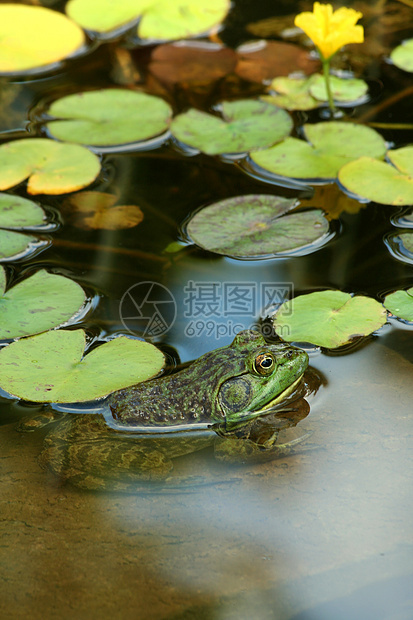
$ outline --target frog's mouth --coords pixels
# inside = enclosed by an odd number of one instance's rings
[[[274,407],[278,404],[283,401],[294,392],[295,388],[299,385],[304,374],[304,371],[293,383],[282,392],[272,399],[258,411],[253,413],[262,414],[260,413]]]

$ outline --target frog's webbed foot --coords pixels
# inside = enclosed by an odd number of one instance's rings
[[[313,433],[307,433],[299,437],[288,442],[276,444],[276,434],[272,439],[268,439],[265,443],[258,444],[249,439],[237,438],[217,438],[215,445],[215,457],[221,461],[231,463],[255,463],[268,461],[280,457],[289,455],[299,443],[300,444],[309,437]]]
[[[16,426],[16,430],[19,432],[32,432],[54,423],[62,418],[65,414],[55,412],[49,406],[40,413],[33,416],[28,416],[21,419]]]

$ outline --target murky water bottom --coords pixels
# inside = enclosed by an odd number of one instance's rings
[[[3,588],[0,604],[1,617],[10,619],[26,617],[158,619],[167,618],[331,620],[345,618],[406,620],[413,617],[413,465],[410,447],[413,431],[411,411],[411,330],[389,330],[379,339],[351,355],[333,359],[316,354],[310,362],[326,375],[330,385],[313,399],[310,415],[302,424],[312,435],[290,456],[260,465],[227,468],[221,483],[156,494],[130,495],[82,492],[41,471],[36,460],[41,448],[42,432],[27,434],[16,433],[14,424],[4,425],[0,437],[1,470],[0,491],[2,540],[0,569]]]

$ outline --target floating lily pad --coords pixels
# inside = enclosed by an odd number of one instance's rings
[[[340,168],[344,165],[363,156],[369,156],[375,158],[383,158],[386,151],[385,143],[382,137],[371,128],[358,124],[329,121],[315,124],[308,124],[304,126],[305,134],[309,142],[290,137],[270,148],[256,152],[251,154],[252,160],[266,170],[278,175],[299,179],[331,180],[335,178]]]
[[[398,46],[391,52],[390,57],[394,64],[398,67],[408,72],[413,72],[413,39],[408,39]]]
[[[274,96],[268,97],[263,97],[263,99],[274,104],[286,109],[293,110],[307,110],[316,108],[328,100],[324,77],[319,74],[315,74],[306,79],[301,78],[279,77],[275,78],[268,87],[278,93]],[[353,102],[361,98],[368,91],[368,86],[363,80],[355,79],[346,79],[330,76],[330,82],[334,100],[339,103]]]
[[[0,5],[0,73],[21,72],[60,61],[80,49],[85,44],[85,36],[79,26],[60,13],[49,9],[37,6],[29,6],[13,3]]]
[[[172,111],[170,107],[163,99],[140,92],[123,89],[104,89],[96,91],[83,92],[70,95],[55,101],[48,110],[48,114],[55,117],[68,120],[57,120],[48,122],[47,126],[51,135],[57,139],[87,145],[100,146],[117,145],[145,140],[158,135],[167,130]]]
[[[262,97],[262,99],[280,107],[290,110],[307,110],[319,107],[321,104],[319,100],[312,96],[309,90],[309,85],[311,82],[311,77],[307,79],[303,78],[299,78],[295,79],[286,77],[276,77],[271,83],[269,88],[278,94]]]
[[[333,348],[344,345],[357,337],[370,334],[386,323],[387,313],[381,304],[371,298],[363,296],[355,296],[336,290],[328,290],[299,296],[282,304],[273,317],[275,331],[286,341],[308,342],[322,347]]]
[[[408,205],[413,204],[413,147],[405,147],[397,150],[388,152],[388,157],[393,161],[393,165],[367,157],[363,157],[356,161],[346,164],[339,172],[338,177],[341,184],[349,191],[361,197],[381,204],[398,205]]]
[[[320,210],[316,209],[287,214],[295,205],[297,201],[270,195],[247,195],[228,199],[215,203],[197,212],[187,225],[187,231],[192,240],[203,249],[220,254],[241,258],[266,256],[295,251],[306,247],[325,236],[330,226]]]
[[[40,271],[6,291],[0,299],[0,340],[10,339],[39,333],[58,326],[66,322],[81,308],[85,301],[85,294],[82,288],[75,282],[63,276],[48,273],[44,269]],[[4,274],[3,268],[0,266],[0,271]]]
[[[0,387],[9,393],[22,399],[37,402],[82,402],[104,397],[113,391],[127,387],[150,378],[158,373],[164,365],[164,356],[156,347],[148,343],[122,336],[97,347],[84,356],[86,341],[84,330],[58,330],[19,340],[0,350]]]
[[[35,236],[21,233],[15,231],[35,227],[44,224],[46,218],[43,209],[35,203],[29,200],[16,196],[0,193],[0,260],[10,259],[19,256],[35,244],[38,245],[38,240]]]
[[[138,206],[132,205],[122,205],[114,206],[117,200],[117,196],[112,194],[100,192],[84,191],[68,197],[62,204],[61,209],[65,217],[65,221],[76,227],[88,230],[93,229],[119,230],[133,227],[139,224],[143,220],[144,216],[142,211]]]
[[[384,300],[384,305],[390,313],[402,319],[413,322],[413,287],[407,290],[399,290],[386,296]]]
[[[29,178],[27,190],[31,194],[60,194],[75,191],[88,185],[96,178],[100,171],[100,163],[98,157],[82,146],[73,144],[61,144],[48,139],[38,138],[22,139],[0,145],[0,190],[8,189]]]
[[[178,140],[205,153],[212,155],[226,153],[239,153],[265,147],[283,139],[292,129],[292,120],[287,112],[263,101],[251,100],[241,100],[232,102],[226,101],[222,103],[222,112],[223,120],[215,116],[193,109],[176,117],[171,124],[171,131]]]
[[[85,29],[105,34],[140,18],[137,30],[138,37],[145,39],[168,40],[187,38],[201,34],[220,24],[226,16],[230,6],[229,0],[165,0],[108,0],[70,0],[66,6],[66,11],[69,16]]]
[[[364,80],[354,78],[350,79],[346,79],[335,76],[330,76],[330,84],[334,101],[339,103],[352,102],[357,100],[364,96],[368,90],[368,86]],[[309,91],[312,96],[318,100],[328,102],[328,97],[325,84],[325,78],[321,75],[314,75],[309,84]]]

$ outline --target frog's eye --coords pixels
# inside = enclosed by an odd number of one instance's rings
[[[261,375],[266,376],[272,373],[274,369],[275,365],[275,359],[272,354],[267,353],[263,353],[258,355],[255,359],[254,364],[254,369],[257,373]]]

